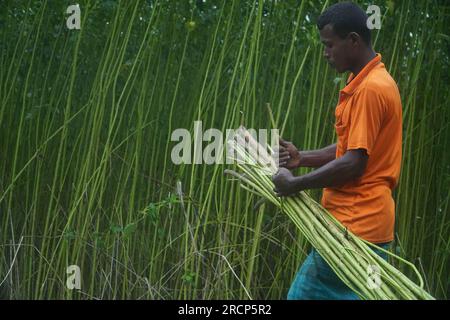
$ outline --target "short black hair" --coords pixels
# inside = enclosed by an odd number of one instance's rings
[[[368,16],[359,6],[351,2],[340,2],[328,7],[319,17],[317,21],[317,26],[319,30],[322,30],[325,25],[330,24],[332,27],[334,32],[342,38],[345,38],[350,32],[354,32],[358,33],[366,44],[370,46],[371,44],[371,34],[370,30],[367,26],[367,22]]]

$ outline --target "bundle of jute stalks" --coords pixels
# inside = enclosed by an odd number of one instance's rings
[[[271,178],[278,170],[277,163],[271,155],[273,150],[258,143],[252,135],[245,128],[240,127],[228,142],[228,150],[232,152],[237,170],[226,170],[225,172],[237,178],[244,189],[268,200],[287,214],[292,221],[310,243],[326,261],[334,271],[338,277],[362,299],[378,300],[405,299],[435,299],[423,289],[423,280],[414,265],[398,256],[356,236],[348,230],[330,213],[303,191],[294,196],[280,198],[275,195]],[[417,275],[419,286],[373,251],[371,247],[385,252],[392,257],[411,267]]]

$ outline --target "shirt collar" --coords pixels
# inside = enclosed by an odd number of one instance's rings
[[[348,76],[347,85],[339,92],[346,94],[351,95],[358,86],[362,81],[369,73],[371,70],[375,68],[375,66],[381,63],[381,54],[377,53],[375,57],[367,63],[359,73],[355,77],[353,73],[350,73],[349,78]]]

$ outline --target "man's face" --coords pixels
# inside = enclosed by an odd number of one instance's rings
[[[334,32],[332,27],[329,23],[320,30],[320,37],[321,41],[324,45],[324,56],[325,58],[332,68],[336,69],[338,73],[342,73],[350,69],[350,61],[352,61],[353,50],[350,39],[348,37],[343,39]]]

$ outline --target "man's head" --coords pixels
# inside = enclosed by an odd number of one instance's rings
[[[370,30],[367,26],[367,22],[368,16],[360,7],[353,3],[349,2],[342,2],[331,6],[324,11],[319,17],[317,22],[317,26],[320,32],[320,36],[321,42],[325,45],[324,56],[333,68],[334,68],[340,73],[350,70],[354,65],[367,50],[371,50],[371,37]]]

